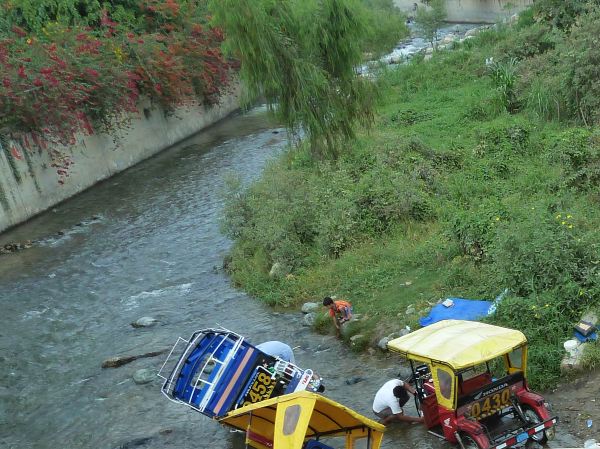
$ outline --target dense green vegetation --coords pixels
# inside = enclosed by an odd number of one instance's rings
[[[593,42],[600,29],[597,7],[567,8],[580,2],[541,0],[512,27],[500,26],[490,29],[448,51],[437,52],[431,61],[416,59],[406,66],[379,74],[383,90],[376,109],[375,127],[340,149],[337,159],[315,159],[306,145],[292,148],[266,168],[262,178],[247,188],[232,182],[222,227],[235,241],[229,266],[234,281],[255,296],[273,305],[289,306],[335,294],[348,298],[363,318],[351,324],[350,334],[362,333],[373,341],[406,324],[412,325],[440,298],[451,296],[492,299],[507,287],[510,291],[491,321],[523,330],[530,341],[530,373],[534,387],[545,388],[557,384],[563,341],[571,336],[572,326],[586,310],[600,310],[600,216],[598,182],[600,175],[600,135],[597,130],[600,95],[599,48]],[[599,350],[594,346],[585,359],[589,366],[597,365]],[[274,263],[279,264],[281,274],[269,273]],[[407,315],[407,306],[413,305],[415,312]]]

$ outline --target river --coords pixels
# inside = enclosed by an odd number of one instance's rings
[[[187,337],[197,329],[220,325],[249,337],[255,343],[276,338],[294,346],[298,365],[313,369],[323,376],[327,395],[372,418],[371,402],[378,387],[398,373],[399,361],[394,356],[355,354],[332,336],[321,336],[302,326],[300,311],[278,312],[232,287],[226,274],[219,268],[231,244],[218,230],[224,180],[236,172],[247,182],[259,175],[266,163],[286,147],[286,132],[268,121],[265,108],[256,108],[248,113],[234,115],[196,136],[104,182],[1,236],[0,243],[35,240],[34,247],[0,258],[1,313],[0,342],[0,448],[13,449],[214,448],[243,448],[243,440],[200,414],[165,399],[160,392],[160,378],[142,386],[132,382],[133,373],[142,368],[159,369],[165,357],[144,358],[116,369],[101,369],[102,361],[117,355],[132,355],[169,348],[179,336]],[[421,425],[395,425],[385,434],[383,447],[439,448],[451,446],[429,435]],[[154,327],[134,329],[129,323],[147,315],[160,320]],[[353,378],[360,381],[350,386],[345,381]],[[406,413],[415,413],[412,403]]]
[[[218,232],[224,179],[235,171],[248,181],[259,174],[266,162],[280,152],[287,142],[284,130],[268,122],[264,107],[245,114],[238,114],[183,143],[87,191],[1,236],[1,243],[31,239],[39,240],[32,248],[0,258],[2,324],[0,332],[1,370],[0,447],[18,449],[113,448],[139,438],[149,438],[140,448],[243,447],[242,440],[196,412],[168,401],[160,393],[160,379],[145,385],[134,384],[132,374],[140,368],[159,369],[165,356],[141,359],[117,369],[101,369],[102,361],[116,355],[134,355],[169,347],[180,335],[186,337],[198,328],[220,325],[243,334],[255,342],[279,338],[296,347],[297,364],[317,370],[326,379],[327,395],[371,416],[370,403],[379,385],[398,372],[398,362],[353,354],[333,337],[316,335],[301,325],[301,312],[280,313],[234,289],[220,267],[231,243]],[[418,425],[392,430],[389,445],[396,437],[414,442],[413,446],[429,447],[434,443]],[[143,316],[158,318],[157,326],[135,329],[129,324]],[[358,376],[365,379],[349,387],[344,380]]]

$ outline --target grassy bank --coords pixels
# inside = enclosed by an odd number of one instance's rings
[[[334,160],[314,160],[305,147],[293,148],[266,169],[261,179],[246,189],[232,184],[222,227],[236,241],[229,266],[234,282],[258,298],[274,305],[293,306],[331,294],[348,298],[364,319],[352,325],[351,334],[366,334],[365,345],[405,325],[413,325],[439,299],[447,296],[492,299],[507,287],[510,291],[491,321],[523,330],[530,341],[530,373],[535,387],[546,388],[558,383],[562,344],[583,312],[599,308],[598,250],[600,217],[598,188],[600,149],[590,88],[585,103],[573,97],[590,80],[569,72],[569,48],[585,48],[586,28],[596,22],[593,15],[566,29],[527,12],[515,27],[490,29],[448,51],[439,52],[429,61],[417,60],[396,70],[384,71],[380,76],[382,87],[374,128],[364,132]],[[318,320],[317,327],[326,331],[325,320]],[[587,362],[593,365],[597,357],[590,355]],[[409,304],[414,312],[406,314]]]

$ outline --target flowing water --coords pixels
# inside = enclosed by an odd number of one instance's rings
[[[264,108],[257,108],[246,114],[235,115],[196,136],[52,209],[0,237],[0,242],[36,240],[34,247],[0,258],[0,379],[0,448],[24,449],[183,448],[243,448],[243,440],[200,414],[165,399],[160,392],[160,378],[142,386],[133,382],[131,374],[142,368],[159,369],[165,357],[144,358],[116,369],[101,369],[102,362],[111,356],[140,354],[170,347],[179,335],[187,337],[197,329],[220,325],[242,334],[256,343],[266,340],[282,340],[294,347],[298,365],[312,368],[323,376],[328,396],[372,418],[371,402],[379,386],[399,372],[399,362],[395,357],[355,354],[333,337],[316,335],[301,325],[301,312],[277,312],[232,287],[230,281],[220,268],[231,243],[219,233],[219,218],[223,203],[221,193],[228,174],[237,173],[247,181],[259,175],[264,165],[287,145],[285,132],[268,121]],[[385,434],[383,447],[441,448],[451,446],[429,435],[421,425],[395,425]],[[129,323],[147,315],[160,320],[154,327],[134,329]],[[414,413],[414,405],[409,405],[406,413]],[[359,382],[347,385],[348,378]]]

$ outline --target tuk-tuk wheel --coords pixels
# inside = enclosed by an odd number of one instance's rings
[[[529,406],[524,405],[522,406],[523,414],[529,423],[536,424],[542,422],[542,420],[534,409]],[[543,430],[531,436],[532,440],[540,444],[544,444],[548,441],[548,437],[545,430]]]
[[[462,442],[463,449],[481,449],[477,443],[469,435],[462,433],[460,438]]]

